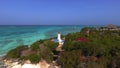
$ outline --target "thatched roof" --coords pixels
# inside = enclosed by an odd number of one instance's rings
[[[117,26],[113,25],[114,24],[110,24],[106,26],[106,28],[115,29],[117,29]]]

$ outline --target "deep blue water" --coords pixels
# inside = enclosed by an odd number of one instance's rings
[[[54,25],[49,26],[45,26],[44,24],[44,26],[40,25],[34,26],[36,25],[29,26],[31,25],[27,26],[18,26],[12,25],[6,26],[0,25],[0,54],[1,56],[5,54],[10,50],[20,45],[28,45],[28,46],[30,45],[36,41],[41,39],[45,39],[53,37],[57,37],[57,33],[60,32],[61,32],[62,35],[65,35],[69,33],[77,32],[81,30],[81,28],[85,27],[87,27],[82,25],[76,26],[75,25],[69,26],[54,26],[56,25],[52,26]]]

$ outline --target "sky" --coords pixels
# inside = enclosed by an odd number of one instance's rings
[[[111,24],[120,25],[120,0],[0,0],[0,25],[98,25]]]

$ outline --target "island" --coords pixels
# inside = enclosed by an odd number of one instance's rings
[[[120,28],[112,25],[108,25],[108,26],[96,28],[94,27],[86,27],[82,29],[81,30],[80,32],[72,33],[70,33],[64,36],[62,34],[61,38],[64,39],[64,43],[63,44],[59,44],[59,42],[55,42],[54,40],[56,37],[48,39],[43,40],[39,40],[34,43],[30,46],[29,47],[25,45],[21,45],[17,47],[16,48],[9,51],[6,55],[3,60],[6,67],[7,68],[7,66],[11,66],[11,68],[12,68],[12,64],[16,62],[21,65],[22,65],[24,61],[29,60],[31,64],[37,64],[43,62],[44,59],[45,63],[51,65],[49,64],[54,63],[55,66],[59,68],[119,68],[120,66]],[[58,46],[60,46],[61,49],[60,50]]]

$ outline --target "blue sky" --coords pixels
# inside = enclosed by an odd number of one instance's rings
[[[0,25],[96,25],[111,24],[120,25],[120,0],[0,0]]]

